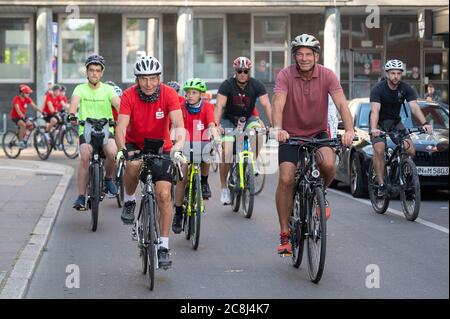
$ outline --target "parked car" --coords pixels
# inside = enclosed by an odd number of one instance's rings
[[[449,184],[448,180],[449,168],[449,116],[448,109],[446,109],[440,104],[420,99],[418,102],[427,120],[433,127],[434,135],[422,134],[412,134],[411,137],[416,149],[416,155],[414,159],[418,171],[421,187],[448,188]],[[369,98],[358,98],[350,101],[349,107],[353,116],[355,129],[359,140],[353,143],[351,148],[343,151],[337,159],[337,169],[334,183],[341,182],[350,185],[351,194],[355,197],[368,197],[368,167],[373,154],[373,150],[368,132],[369,126],[369,119],[370,105]],[[408,115],[405,114],[405,110],[402,106],[401,111],[402,122],[408,128],[421,126],[412,115],[409,106],[406,107]],[[387,137],[387,144],[390,149],[394,150],[395,144]],[[337,131],[343,133],[343,125],[340,123]]]

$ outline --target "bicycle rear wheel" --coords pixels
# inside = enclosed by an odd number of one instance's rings
[[[191,207],[195,209],[191,218],[192,219],[191,226],[192,246],[195,251],[198,248],[200,237],[201,217],[203,209],[202,195],[201,188],[200,178],[200,174],[198,172],[194,176],[193,187],[194,185],[194,195],[192,198],[193,202]]]
[[[293,250],[292,259],[293,265],[296,269],[299,267],[302,261],[303,254],[304,248],[304,233],[302,227],[302,214],[304,214],[304,209],[301,203],[301,195],[297,191],[294,197],[293,207],[293,211],[289,221],[290,235],[291,242]]]
[[[265,183],[266,176],[265,173],[265,168],[263,159],[261,155],[259,155],[257,159],[254,164],[255,164],[254,172],[255,190],[255,195],[257,195],[261,193],[264,187]]]
[[[90,178],[90,192],[89,196],[91,211],[91,230],[95,232],[97,230],[99,210],[100,196],[100,173],[101,175],[100,168],[101,170],[99,163],[94,163],[91,165]]]
[[[79,137],[78,132],[75,128],[70,126],[71,127],[66,127],[61,137],[62,147],[64,153],[67,157],[71,159],[75,159],[78,155],[79,151]]]
[[[17,131],[9,130],[3,135],[2,144],[2,146],[6,156],[13,159],[18,157],[21,153],[21,149],[18,145],[19,141],[20,142],[16,132]]]
[[[253,164],[246,162],[244,165],[244,188],[242,191],[242,204],[245,217],[249,219],[251,218],[253,212],[254,200],[255,187],[254,182],[254,175]]]
[[[326,217],[324,195],[322,187],[315,187],[312,193],[312,197],[309,201],[309,205],[307,213],[307,233],[308,231],[307,240],[308,262],[308,269],[310,278],[312,282],[317,283],[319,282],[322,276],[325,264],[326,248]]]
[[[49,156],[52,150],[52,148],[50,144],[45,135],[44,131],[38,128],[36,130],[35,128],[33,139],[34,147],[40,159],[44,160],[48,159]]]
[[[403,211],[405,216],[408,220],[413,221],[417,218],[420,210],[421,199],[421,195],[420,184],[416,166],[411,159],[407,158],[407,159],[402,160],[400,164],[401,168],[399,176],[403,184],[400,191],[400,197]]]
[[[387,195],[382,197],[378,196],[377,192],[376,183],[376,174],[373,165],[373,161],[371,160],[369,165],[368,178],[368,187],[369,195],[371,202],[373,208],[376,213],[380,214],[384,214],[386,211],[389,205],[390,199],[389,195]],[[385,176],[387,176],[387,172],[385,167]]]

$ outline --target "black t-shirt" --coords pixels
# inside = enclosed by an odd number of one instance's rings
[[[233,121],[235,118],[244,116],[248,119],[251,116],[254,109],[257,97],[267,94],[265,87],[258,79],[250,78],[243,91],[238,85],[235,78],[229,78],[222,83],[218,89],[218,93],[227,97],[227,101],[224,113],[225,118]]]
[[[384,79],[377,83],[372,89],[370,95],[370,102],[376,102],[381,104],[379,115],[379,119],[378,124],[380,124],[385,120],[389,119],[397,121],[401,121],[400,113],[400,109],[405,100],[409,102],[417,99],[417,95],[414,89],[410,86],[404,82],[400,82],[396,90],[390,89],[386,79]]]

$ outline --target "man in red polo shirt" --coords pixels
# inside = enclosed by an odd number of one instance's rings
[[[277,77],[274,90],[273,105],[274,109],[272,114],[274,126],[273,134],[280,143],[279,150],[279,179],[276,194],[276,203],[281,230],[280,235],[280,244],[277,250],[279,254],[292,254],[292,248],[289,238],[289,230],[288,223],[292,208],[292,196],[296,166],[299,161],[299,146],[283,144],[289,137],[322,138],[328,138],[327,130],[328,126],[328,94],[330,95],[340,114],[345,126],[345,133],[342,138],[343,145],[351,145],[354,137],[354,130],[352,118],[344,92],[335,74],[330,70],[319,64],[320,43],[313,35],[303,34],[296,37],[291,43],[291,51],[295,63],[281,70]],[[335,151],[328,147],[322,147],[318,153],[317,159],[320,172],[324,179],[325,186],[329,185],[334,178],[335,170]]]
[[[120,151],[117,157],[128,159],[128,152],[144,149],[144,139],[155,139],[164,140],[163,149],[163,154],[167,159],[162,161],[160,166],[152,167],[152,176],[155,187],[156,199],[160,214],[159,224],[161,233],[161,243],[158,250],[159,267],[168,268],[172,265],[169,256],[169,236],[172,220],[172,202],[171,189],[174,175],[171,157],[175,160],[182,158],[182,151],[184,143],[184,130],[183,117],[177,95],[175,91],[160,81],[160,75],[162,71],[162,65],[156,58],[149,56],[144,56],[135,63],[134,72],[137,83],[124,91],[121,100],[118,121],[115,129],[117,146]],[[124,178],[125,194],[123,211],[120,219],[126,224],[134,224],[134,212],[136,204],[135,191],[139,181],[139,175],[143,162],[139,161],[127,161]],[[172,145],[169,129],[169,118],[175,129],[176,144]]]
[[[24,139],[26,131],[26,127],[29,127],[33,124],[26,117],[27,106],[31,105],[33,109],[37,112],[41,112],[30,96],[33,91],[29,86],[25,85],[20,85],[19,90],[19,95],[15,96],[12,103],[12,107],[10,113],[10,118],[19,128],[18,136],[20,141],[18,145],[19,147],[24,148],[26,147],[26,143]]]

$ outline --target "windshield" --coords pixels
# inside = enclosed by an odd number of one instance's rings
[[[432,125],[433,129],[449,129],[449,117],[447,112],[437,105],[431,105],[420,103],[421,109],[424,114],[426,121]],[[369,128],[369,113],[371,110],[369,103],[362,103],[359,115],[359,128]],[[402,119],[402,123],[408,128],[419,127],[420,123],[416,119],[412,119],[411,112],[409,106],[406,107],[408,113],[407,117],[403,106],[402,105],[400,114]]]

